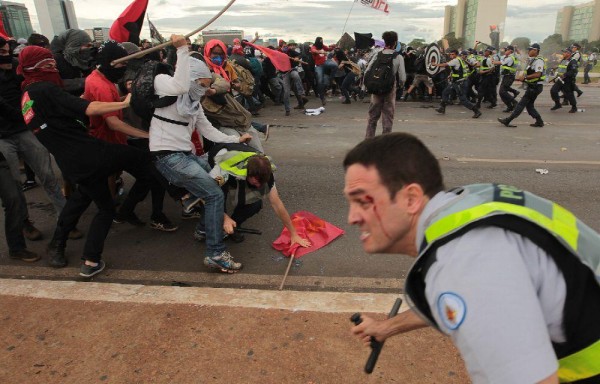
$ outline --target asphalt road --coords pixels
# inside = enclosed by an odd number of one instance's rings
[[[581,86],[585,93],[578,101],[585,112],[569,115],[566,107],[553,113],[548,109],[552,104],[547,85],[537,104],[546,124],[543,128],[528,127],[532,120],[525,112],[515,121],[519,128],[504,128],[495,119],[504,115],[499,107],[493,110],[483,109],[483,116],[476,120],[471,119],[471,112],[460,106],[448,107],[446,115],[440,116],[432,109],[437,103],[397,102],[394,130],[410,132],[421,138],[441,161],[447,187],[480,182],[495,182],[515,185],[551,199],[566,207],[596,230],[600,230],[600,209],[598,193],[600,185],[600,136],[598,120],[600,109],[600,87]],[[265,149],[277,164],[276,179],[279,192],[290,213],[307,210],[344,229],[347,233],[328,246],[295,261],[287,283],[289,289],[304,290],[386,292],[398,292],[413,259],[398,255],[368,255],[363,252],[358,239],[358,231],[346,223],[347,206],[342,194],[344,173],[341,164],[345,153],[364,138],[368,103],[358,102],[343,106],[336,97],[329,99],[325,113],[319,116],[304,116],[298,111],[285,118],[282,107],[268,106],[256,120],[274,125]],[[170,285],[175,281],[197,286],[277,289],[288,262],[270,244],[280,233],[282,226],[268,205],[258,216],[248,221],[244,226],[263,230],[262,236],[246,235],[246,242],[229,245],[235,258],[245,264],[240,274],[228,275],[207,271],[202,264],[205,246],[191,238],[195,222],[181,219],[179,205],[169,199],[165,204],[165,214],[181,227],[174,233],[164,233],[148,228],[136,228],[127,224],[113,225],[106,243],[104,257],[108,266],[106,272],[94,279],[99,282],[123,282]],[[68,242],[69,267],[57,270],[47,267],[45,259],[29,265],[8,259],[5,241],[0,241],[0,277],[78,280],[78,270],[83,240]],[[56,218],[42,188],[26,192],[31,217],[45,236],[45,240],[27,243],[30,250],[43,253],[54,228]],[[150,203],[149,198],[138,206],[137,213],[144,220],[149,221]],[[79,227],[85,232],[94,211],[93,206],[83,217]],[[309,107],[317,107],[317,101],[311,96]],[[548,169],[548,174],[535,173],[537,168]]]

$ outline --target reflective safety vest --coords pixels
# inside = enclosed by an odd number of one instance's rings
[[[511,54],[511,56],[513,60],[513,62],[511,66],[506,65],[502,65],[501,68],[503,74],[515,74],[517,70],[519,64],[519,60],[515,54]]]
[[[457,57],[458,60],[460,64],[460,66],[458,70],[454,69],[454,67],[450,67],[452,72],[451,76],[453,81],[457,81],[466,78],[468,73],[468,67],[464,60],[461,59],[463,58]]]
[[[544,68],[541,76],[537,78],[531,79],[527,79],[524,81],[530,84],[534,84],[537,83],[546,79],[547,65],[546,61],[543,57],[539,56],[538,56],[534,58],[533,58],[529,65],[528,65],[526,73],[528,75],[535,73],[535,72],[532,67],[536,60],[542,60],[544,64]]]
[[[487,71],[493,68],[493,65],[488,67],[489,60],[487,60],[491,58],[486,57],[482,57],[482,59],[480,62],[479,72],[486,71]],[[483,74],[486,75],[488,74]]]
[[[563,343],[552,343],[559,362],[558,376],[562,383],[600,376],[600,235],[579,220],[570,212],[556,203],[511,186],[494,184],[475,184],[456,189],[457,198],[437,210],[433,217],[429,218],[417,259],[407,276],[405,290],[412,308],[431,324],[439,329],[432,314],[425,295],[425,278],[429,269],[436,261],[436,252],[438,248],[474,228],[484,226],[496,226],[519,234],[527,238],[550,255],[565,278],[567,294],[563,311],[563,328],[567,340]],[[486,257],[484,249],[481,257]]]
[[[270,188],[265,184],[260,188],[246,187],[245,182],[247,175],[247,165],[249,158],[260,154],[259,153],[253,152],[245,152],[234,150],[229,150],[225,154],[215,156],[215,161],[223,171],[241,181],[238,184],[238,192],[233,199],[233,205],[236,206],[240,203],[243,205],[248,205],[263,199],[261,198],[270,192]],[[273,172],[277,169],[271,159],[267,156],[271,163],[271,168]]]
[[[558,66],[557,71],[558,74],[562,74],[566,73],[570,60],[565,60],[567,59],[563,60],[562,60]]]

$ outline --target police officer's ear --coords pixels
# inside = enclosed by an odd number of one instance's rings
[[[426,204],[429,199],[425,193],[421,185],[417,183],[412,183],[405,186],[399,191],[397,193],[396,198],[402,198],[404,202],[405,206],[406,212],[412,215],[419,214],[424,208]]]

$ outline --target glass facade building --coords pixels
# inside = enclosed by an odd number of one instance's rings
[[[27,39],[33,31],[30,16],[27,8],[24,4],[5,1],[0,1],[0,12],[2,15],[2,20],[5,28],[8,35],[16,39],[23,38]]]

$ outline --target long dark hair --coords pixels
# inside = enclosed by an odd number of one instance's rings
[[[317,37],[314,44],[315,47],[320,50],[321,49],[323,48],[323,38],[321,37]]]

